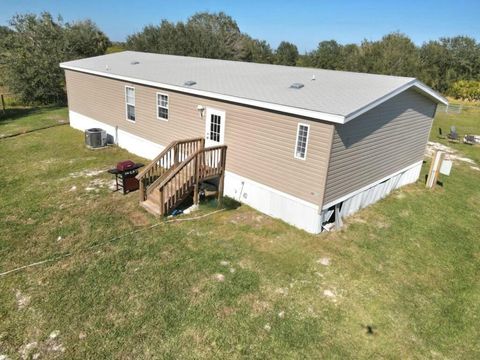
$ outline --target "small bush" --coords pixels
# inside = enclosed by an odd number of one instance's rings
[[[454,83],[451,87],[449,92],[452,96],[458,99],[466,100],[471,101],[480,100],[480,81],[461,80]]]

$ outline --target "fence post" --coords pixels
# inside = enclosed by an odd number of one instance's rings
[[[1,94],[1,98],[2,108],[4,115],[6,112],[5,105],[4,96],[5,95]]]

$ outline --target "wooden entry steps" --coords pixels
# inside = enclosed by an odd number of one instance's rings
[[[205,181],[218,178],[218,197],[220,201],[223,194],[223,187],[225,171],[225,163],[227,146],[223,145],[205,148],[205,142],[203,138],[183,140],[173,142],[136,176],[140,183],[140,204],[148,211],[156,215],[166,216],[177,207],[189,196],[193,194],[194,204],[198,204],[200,184]]]

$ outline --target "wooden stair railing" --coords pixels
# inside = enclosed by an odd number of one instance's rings
[[[226,157],[227,145],[218,146],[200,149],[188,156],[184,161],[161,180],[156,187],[158,190],[158,202],[160,207],[159,211],[160,215],[166,215],[183,201],[189,195],[194,191],[194,203],[198,205],[199,195],[199,182],[218,177],[219,177],[218,197],[220,201],[223,194],[223,189]]]
[[[205,138],[192,138],[194,139],[189,139],[174,141],[167,146],[159,155],[135,177],[139,180],[140,192],[140,201],[145,201],[147,198],[149,193],[155,189],[159,179],[160,179],[181,163],[185,159],[190,155],[200,149],[204,148]]]

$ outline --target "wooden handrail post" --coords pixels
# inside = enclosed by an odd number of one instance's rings
[[[199,201],[199,155],[197,154],[194,159],[194,196],[193,200],[195,205],[198,205]]]
[[[144,181],[142,177],[139,181],[139,186],[140,198],[140,202],[142,202],[146,200],[145,193],[144,185]]]
[[[174,155],[174,167],[177,167],[179,162],[179,144],[177,144],[173,147]]]
[[[160,210],[160,216],[163,216],[164,214],[164,197],[163,188],[162,186],[159,190],[159,194]]]
[[[218,204],[219,208],[221,206],[223,202],[224,186],[225,168],[226,158],[226,147],[221,148],[221,158],[222,156],[221,163],[221,173],[219,181],[218,194]]]

